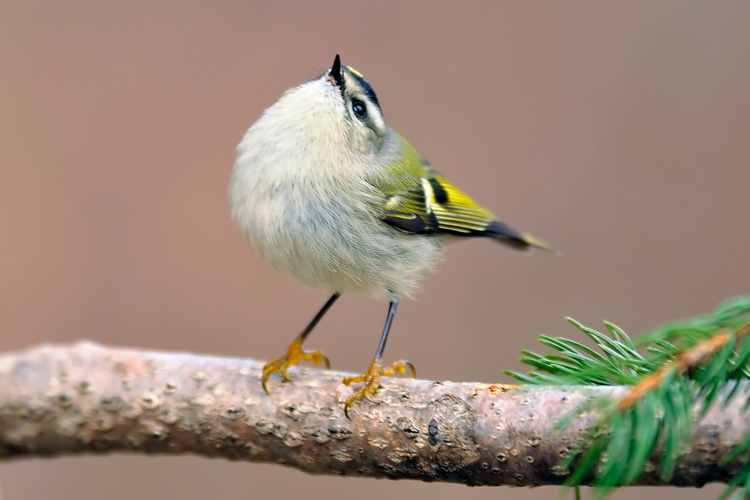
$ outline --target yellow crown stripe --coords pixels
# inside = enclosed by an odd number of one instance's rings
[[[362,79],[365,80],[365,79],[362,73],[361,73],[352,67],[351,66],[347,66],[348,69],[357,76]]]

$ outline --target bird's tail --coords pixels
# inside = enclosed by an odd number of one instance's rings
[[[485,231],[487,235],[502,243],[517,249],[527,249],[531,247],[554,253],[560,253],[557,249],[540,239],[526,233],[522,233],[513,229],[501,222],[494,221],[488,225]]]

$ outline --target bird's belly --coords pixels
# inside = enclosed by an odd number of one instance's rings
[[[355,210],[342,210],[335,207],[305,207],[301,211],[287,205],[282,216],[248,237],[255,248],[275,267],[311,287],[326,289],[330,292],[365,294],[384,297],[407,294],[415,290],[421,280],[439,260],[443,245],[442,239],[401,233],[363,212]]]

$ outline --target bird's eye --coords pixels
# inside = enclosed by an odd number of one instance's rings
[[[360,100],[354,99],[352,102],[352,109],[356,116],[361,119],[365,118],[367,114],[365,103]]]

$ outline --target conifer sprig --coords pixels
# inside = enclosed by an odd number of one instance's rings
[[[679,458],[689,445],[695,421],[705,415],[715,403],[727,405],[739,394],[746,394],[750,377],[750,297],[739,297],[723,303],[714,313],[666,325],[634,340],[614,324],[605,322],[606,334],[567,319],[594,342],[595,348],[570,339],[540,335],[540,343],[558,352],[544,355],[524,350],[521,360],[535,369],[527,373],[506,372],[524,383],[538,385],[623,385],[632,387],[623,397],[591,401],[577,408],[561,426],[583,411],[596,410],[600,416],[597,424],[590,429],[583,443],[570,454],[565,465],[572,470],[566,485],[574,486],[593,476],[600,496],[604,497],[615,487],[631,484],[654,465],[662,480],[669,481]],[[740,463],[739,471],[730,482],[722,498],[727,498],[734,493],[750,499],[750,435],[731,454],[727,462]]]

